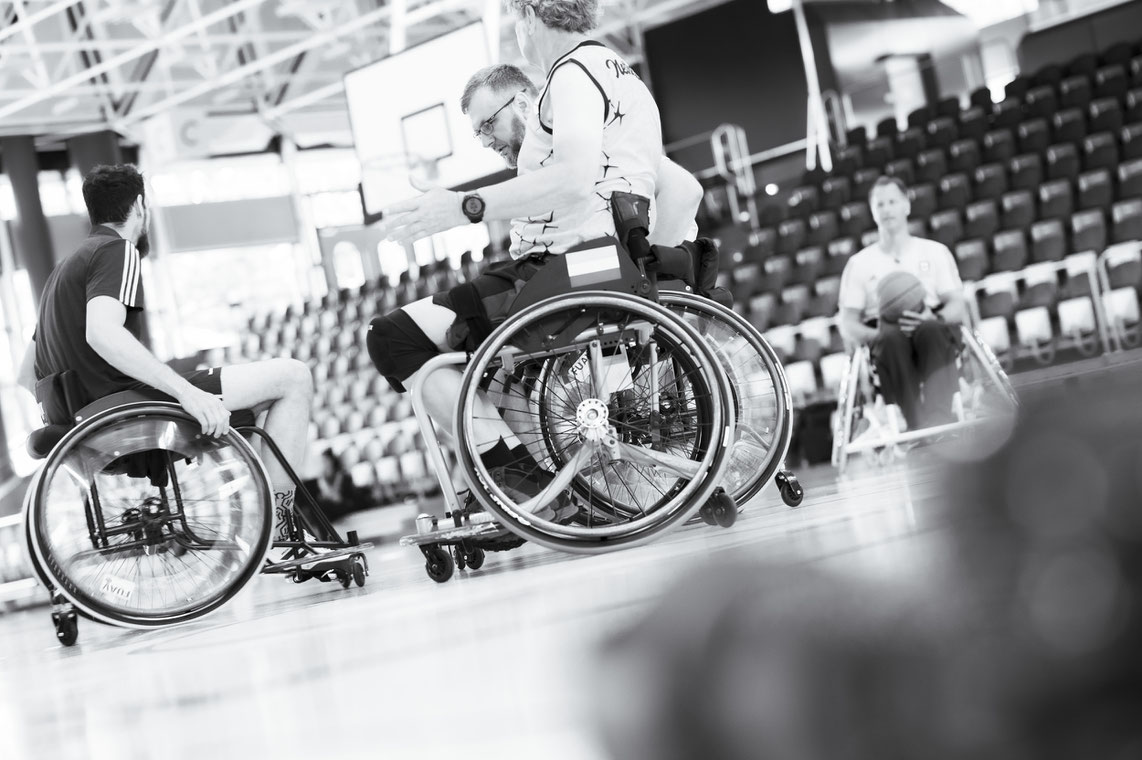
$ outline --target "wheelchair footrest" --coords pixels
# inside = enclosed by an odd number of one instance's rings
[[[420,546],[428,544],[451,544],[466,540],[477,538],[484,538],[507,533],[506,529],[498,523],[490,522],[464,525],[459,527],[451,526],[426,533],[406,536],[401,538],[399,542],[401,546]]]
[[[262,569],[261,574],[287,574],[298,572],[309,577],[315,577],[329,569],[351,564],[359,558],[364,563],[367,570],[367,561],[362,550],[372,548],[373,544],[367,543],[350,546],[319,554],[312,554],[283,561],[267,563]]]

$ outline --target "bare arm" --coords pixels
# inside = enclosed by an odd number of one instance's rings
[[[223,434],[228,428],[229,413],[216,397],[195,387],[159,360],[125,328],[126,308],[122,302],[108,296],[97,296],[88,301],[86,309],[87,324],[86,339],[91,348],[110,365],[129,376],[175,398],[184,408],[202,424],[204,433],[215,435]]]
[[[868,343],[879,334],[876,329],[864,325],[860,318],[860,310],[852,308],[842,308],[838,325],[842,338],[847,346],[851,347]]]
[[[17,380],[18,384],[34,395],[35,391],[36,378],[34,366],[35,362],[36,344],[34,339],[27,348],[18,373]]]
[[[687,238],[703,196],[703,190],[700,183],[688,172],[664,155],[659,165],[655,196],[656,208],[656,221],[649,237],[650,243],[659,245],[675,246]]]

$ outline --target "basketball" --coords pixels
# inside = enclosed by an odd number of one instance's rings
[[[924,309],[925,288],[918,278],[911,273],[900,271],[894,271],[882,278],[877,285],[877,295],[879,306],[879,320],[891,323],[898,322],[904,311],[920,312]]]

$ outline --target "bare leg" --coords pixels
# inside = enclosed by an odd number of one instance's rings
[[[450,366],[435,371],[425,378],[425,399],[429,414],[436,426],[445,430],[451,436],[455,428],[456,403],[460,396],[463,374]],[[502,439],[511,447],[518,445],[519,441],[501,417],[497,408],[488,400],[483,392],[477,392],[477,407],[474,411],[474,426],[473,435],[478,453],[482,453]],[[403,307],[406,313],[437,346],[441,351],[451,351],[446,342],[446,331],[456,318],[455,312],[432,302],[431,298],[425,298]],[[407,386],[421,374],[422,370],[411,377]]]

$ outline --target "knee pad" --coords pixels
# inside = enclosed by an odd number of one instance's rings
[[[375,318],[371,321],[366,340],[367,348],[371,359],[377,369],[398,393],[406,392],[403,382],[422,367],[428,361],[439,353],[437,347],[403,309],[397,309],[387,315]]]

